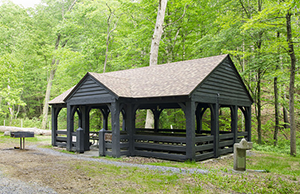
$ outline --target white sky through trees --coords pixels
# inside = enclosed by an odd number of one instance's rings
[[[30,7],[34,7],[35,4],[38,4],[42,1],[40,0],[11,0],[13,3],[24,6],[26,8]]]

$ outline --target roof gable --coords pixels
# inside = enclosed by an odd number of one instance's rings
[[[203,95],[207,96],[223,98],[235,100],[239,100],[246,101],[249,103],[253,103],[253,100],[242,80],[232,61],[228,55],[209,75],[205,78],[193,92],[193,94]]]
[[[64,101],[75,100],[89,99],[106,98],[116,97],[116,96],[113,92],[108,89],[102,84],[92,76],[88,73],[87,73],[75,87],[70,91],[68,95],[65,96]]]

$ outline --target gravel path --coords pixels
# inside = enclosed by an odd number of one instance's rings
[[[35,183],[29,183],[29,184],[18,180],[10,179],[8,178],[3,176],[2,172],[0,170],[0,194],[32,194],[36,193],[51,194],[56,194],[56,192],[50,188],[46,187],[42,187],[38,185]]]
[[[43,153],[58,156],[63,156],[70,157],[82,160],[89,161],[99,162],[101,163],[114,165],[118,166],[122,166],[135,167],[143,168],[156,171],[168,172],[175,173],[184,173],[182,174],[191,173],[196,173],[207,174],[208,172],[208,170],[197,169],[198,168],[188,169],[172,167],[159,166],[151,165],[138,164],[122,162],[106,160],[105,159],[93,158],[86,156],[78,154],[69,154],[56,151],[51,149],[41,148],[34,148],[36,149]]]

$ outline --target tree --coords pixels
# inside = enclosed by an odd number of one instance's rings
[[[43,112],[42,129],[46,129],[48,114],[48,107],[49,107],[48,103],[50,99],[52,84],[57,68],[59,64],[59,60],[57,60],[54,56],[50,65],[50,73],[47,81],[47,85],[45,97],[44,101]],[[59,12],[61,12],[61,16],[58,15],[58,22],[63,22],[65,13],[71,11],[77,0],[72,0],[74,1],[68,2],[65,4],[69,7],[68,8],[65,12],[65,5],[63,2],[63,7],[62,5],[61,9],[55,10],[57,14],[57,10]],[[67,43],[68,39],[67,39],[64,41],[62,43],[61,42],[62,37],[61,38],[62,35],[58,32],[57,32],[55,44],[54,51],[58,50],[58,49],[60,42],[63,49]],[[50,2],[49,7],[54,6],[54,8],[58,5],[56,4],[51,4]]]
[[[152,38],[150,53],[150,58],[149,65],[152,66],[157,65],[158,55],[160,41],[163,33],[163,27],[165,15],[166,8],[168,0],[159,0],[158,10],[157,15],[156,22],[153,35]],[[153,115],[151,112],[151,110],[147,110],[147,114],[146,119],[145,128],[152,128],[154,121]]]

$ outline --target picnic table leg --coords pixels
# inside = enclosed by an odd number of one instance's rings
[[[22,149],[22,138],[20,136],[20,149]]]
[[[25,137],[23,137],[23,148],[25,151]]]

